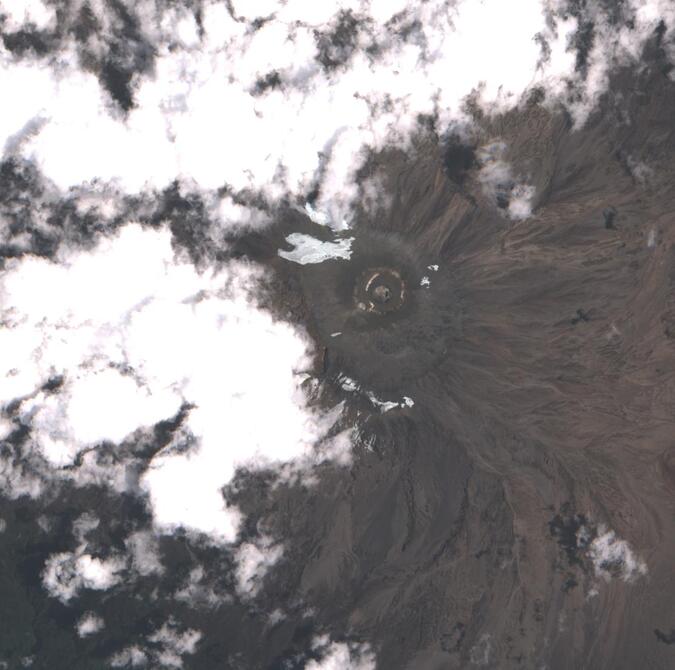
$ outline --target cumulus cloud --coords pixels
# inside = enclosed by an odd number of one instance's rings
[[[342,642],[331,642],[329,636],[323,635],[313,639],[313,650],[321,656],[319,660],[314,659],[305,664],[305,670],[375,670],[376,665],[375,656],[368,645]]]
[[[216,608],[223,604],[232,600],[232,598],[228,593],[224,593],[221,589],[217,589],[215,584],[209,583],[203,566],[198,566],[191,570],[186,581],[174,595],[175,599],[188,605],[195,608]]]
[[[120,557],[113,557],[106,559],[96,558],[80,549],[74,552],[64,552],[51,555],[47,560],[42,576],[43,585],[50,595],[66,603],[78,595],[81,589],[106,590],[119,583],[122,579],[121,572],[125,567],[125,560]]]
[[[112,668],[133,668],[142,667],[146,665],[148,661],[147,655],[138,645],[134,645],[125,648],[111,657],[110,662]]]
[[[269,570],[279,561],[283,554],[283,548],[280,544],[276,544],[268,537],[263,535],[257,538],[252,542],[244,542],[237,549],[234,556],[236,565],[236,587],[239,594],[244,597],[255,597],[262,585],[262,581]]]
[[[133,532],[125,541],[126,546],[130,554],[132,566],[140,576],[161,575],[164,571],[159,555],[159,547],[158,540],[155,534],[148,530]]]
[[[197,644],[202,636],[201,632],[191,629],[186,629],[181,631],[179,626],[172,619],[148,637],[148,642],[155,646],[154,658],[161,667],[182,668],[182,656],[194,654]]]
[[[608,580],[613,576],[618,576],[624,581],[629,582],[647,574],[647,564],[635,554],[628,542],[617,537],[616,533],[601,525],[598,529],[598,533],[589,544],[588,552],[593,564],[596,575]]]
[[[166,623],[145,638],[142,643],[131,645],[114,654],[110,659],[110,666],[116,668],[134,668],[141,667],[164,668],[183,668],[183,656],[194,654],[202,635],[199,631],[181,626],[171,617]]]
[[[55,21],[55,13],[53,7],[41,0],[22,0],[22,2],[8,2],[0,5],[0,17],[4,18],[3,27],[7,32],[12,32],[20,29],[28,24],[34,26],[38,29],[45,29],[50,27]]]
[[[484,192],[493,203],[505,212],[508,217],[514,220],[524,219],[530,216],[532,212],[532,200],[535,194],[534,188],[530,185],[514,176],[512,168],[505,158],[506,146],[503,142],[496,140],[483,146],[478,150],[477,155],[480,165],[478,177]]]
[[[535,194],[534,186],[522,183],[515,185],[511,193],[508,206],[508,213],[510,218],[516,220],[527,219],[532,213],[532,201]]]
[[[0,489],[4,495],[11,499],[15,499],[24,496],[35,498],[41,494],[44,488],[44,481],[40,473],[34,471],[28,459],[24,458],[21,450],[5,444],[0,444]]]
[[[12,422],[8,420],[1,416],[0,417],[0,440],[7,438],[13,430],[14,426]]]
[[[0,401],[4,406],[18,399],[20,421],[32,430],[28,447],[2,460],[3,487],[17,494],[39,494],[41,481],[52,473],[79,483],[108,484],[121,491],[129,484],[127,466],[103,445],[116,445],[189,407],[184,422],[169,446],[155,455],[141,480],[159,530],[170,531],[179,527],[209,535],[216,541],[234,541],[241,519],[237,509],[227,505],[221,492],[239,467],[266,468],[313,457],[316,446],[339,417],[339,411],[322,414],[311,410],[301,386],[302,372],[310,366],[311,345],[305,334],[258,308],[252,294],[262,276],[260,269],[245,263],[231,263],[218,271],[198,272],[191,263],[176,258],[167,229],[151,230],[130,224],[89,252],[63,250],[56,262],[34,257],[13,261],[0,279],[2,302],[0,345],[7,354],[0,367]],[[24,473],[25,464],[35,462],[38,474]],[[59,384],[42,391],[49,379],[59,378]],[[258,420],[263,411],[268,420]]]
[[[209,203],[209,210],[210,218],[225,227],[230,231],[252,229],[260,227],[270,221],[270,215],[261,207],[257,207],[253,205],[245,205],[236,201],[229,195],[213,198]]]
[[[49,594],[66,603],[78,595],[82,589],[101,590],[108,590],[122,581],[122,574],[126,567],[126,558],[119,555],[112,555],[107,558],[102,558],[92,555],[89,549],[88,535],[99,526],[99,521],[93,514],[85,513],[75,520],[71,530],[79,545],[74,551],[56,553],[48,557],[42,573],[42,583]]]
[[[102,630],[105,626],[103,619],[92,612],[86,612],[79,620],[76,627],[79,637],[86,637],[94,634]]]
[[[354,0],[323,4],[315,9],[303,0],[268,2],[251,7],[210,1],[204,2],[200,31],[192,14],[185,8],[142,0],[131,9],[138,21],[134,43],[152,45],[152,70],[145,61],[130,73],[132,98],[124,115],[116,111],[94,71],[81,71],[76,48],[66,44],[51,61],[18,62],[0,53],[0,84],[5,91],[22,89],[0,124],[0,145],[21,134],[12,150],[33,161],[62,189],[96,180],[115,183],[126,193],[165,187],[178,177],[211,192],[226,186],[234,192],[256,192],[272,203],[285,195],[303,199],[319,184],[319,208],[329,213],[332,221],[341,223],[359,192],[353,181],[368,149],[406,144],[421,115],[437,116],[440,130],[468,122],[465,103],[468,97],[488,112],[512,108],[535,86],[546,90],[551,100],[567,104],[577,122],[581,124],[607,87],[609,71],[615,64],[637,62],[642,47],[662,18],[671,32],[675,13],[669,0],[623,2],[623,20],[614,25],[599,4],[584,9],[588,16],[570,15],[561,1],[527,0],[520,4],[515,23],[512,8],[499,0],[415,3],[408,1]],[[100,59],[119,18],[102,3],[89,3],[102,32],[90,35],[80,51]],[[250,225],[265,218],[226,197],[220,205],[223,219]],[[574,36],[582,21],[593,21],[594,38],[579,68]],[[11,10],[12,22],[34,19],[47,26],[51,10],[34,0],[23,11]],[[521,194],[514,206],[513,216],[520,216],[527,198]],[[81,3],[73,3],[72,15],[64,14],[63,21],[76,21]],[[251,28],[253,17],[267,19]]]

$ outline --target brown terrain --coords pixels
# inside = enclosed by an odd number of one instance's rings
[[[575,130],[567,116],[534,100],[525,108],[495,119],[476,118],[480,129],[470,140],[448,139],[441,153],[432,131],[407,154],[392,152],[372,158],[362,178],[380,177],[390,200],[364,210],[350,235],[355,237],[353,258],[303,266],[282,262],[274,253],[288,231],[318,232],[302,215],[290,212],[270,237],[242,241],[242,251],[274,266],[279,280],[270,290],[278,310],[305,323],[317,344],[316,376],[321,382],[323,403],[345,398],[359,437],[352,472],[326,471],[319,486],[308,491],[280,489],[264,511],[251,498],[248,513],[261,515],[281,537],[291,538],[285,576],[272,577],[271,602],[288,588],[316,608],[318,622],[372,643],[380,667],[428,670],[475,667],[609,670],[675,667],[675,422],[675,87],[662,69],[657,64],[639,73],[617,72],[609,92],[583,129]],[[478,183],[475,150],[497,138],[506,144],[506,159],[537,188],[533,216],[513,222],[504,215],[505,201],[495,204]],[[403,304],[394,309],[363,311],[355,297],[364,293],[363,278],[381,270],[397,272],[405,284]],[[342,374],[385,400],[414,399],[414,405],[381,413],[361,395],[341,390]],[[631,552],[593,561],[593,542],[611,529]],[[395,279],[388,286],[398,300],[399,289]],[[419,286],[426,273],[431,286]]]

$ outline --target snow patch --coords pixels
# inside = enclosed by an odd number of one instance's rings
[[[279,250],[278,255],[285,259],[302,265],[322,263],[327,260],[334,259],[349,259],[352,253],[351,248],[353,238],[344,239],[333,242],[323,242],[308,235],[298,233],[294,233],[286,236],[286,241],[295,248],[290,251]]]
[[[412,398],[405,395],[401,401],[386,401],[379,398],[371,391],[363,390],[357,381],[341,373],[337,378],[337,382],[343,390],[349,393],[363,393],[373,406],[380,410],[380,412],[385,413],[391,410],[399,408],[401,409],[413,407],[415,403]]]

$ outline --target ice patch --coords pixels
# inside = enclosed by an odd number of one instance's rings
[[[404,396],[402,401],[398,402],[394,401],[383,401],[376,397],[371,391],[366,394],[371,403],[376,407],[379,408],[382,413],[384,413],[394,409],[399,409],[414,407],[414,402],[411,398]]]
[[[353,379],[345,375],[341,374],[338,378],[338,382],[343,390],[351,393],[358,391],[360,387],[358,383]]]
[[[379,409],[383,414],[393,409],[400,407],[399,402],[389,401],[383,401],[377,398],[372,392],[368,392],[366,395],[373,405]]]
[[[354,238],[349,238],[332,242],[323,242],[308,235],[298,233],[294,233],[286,236],[286,241],[296,248],[291,251],[278,250],[278,255],[285,259],[302,265],[322,263],[327,260],[334,259],[349,259],[352,253],[351,246]]]
[[[371,391],[364,391],[357,381],[341,373],[337,378],[337,382],[343,390],[349,393],[362,393],[366,396],[373,406],[380,410],[380,412],[385,413],[391,410],[399,408],[408,408],[413,407],[415,403],[412,398],[405,395],[401,401],[385,401],[380,399]]]

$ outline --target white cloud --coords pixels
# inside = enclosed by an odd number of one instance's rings
[[[647,567],[645,562],[637,556],[626,541],[618,538],[615,532],[607,529],[601,525],[598,529],[598,534],[589,545],[588,552],[594,567],[596,575],[608,580],[614,575],[618,575],[625,581],[632,581],[639,577],[647,574]]]
[[[535,194],[535,190],[533,186],[526,184],[516,184],[513,189],[510,196],[508,208],[508,213],[510,218],[516,220],[520,220],[528,218],[532,213],[532,201]]]
[[[632,176],[639,184],[643,185],[649,182],[654,177],[654,171],[645,163],[630,155],[626,157],[626,164]]]
[[[279,560],[283,554],[283,547],[279,544],[274,544],[272,540],[266,536],[261,536],[253,542],[244,542],[236,550],[234,556],[236,567],[236,585],[238,593],[244,597],[254,597],[262,586],[262,581],[268,572]]]
[[[0,417],[0,441],[6,438],[13,432],[14,428],[14,424],[10,421],[1,416]]]
[[[229,594],[216,592],[214,585],[208,583],[203,566],[198,566],[190,571],[188,578],[182,587],[176,592],[174,597],[179,601],[184,602],[193,607],[197,608],[201,607],[216,608],[226,602],[230,602],[232,598]]]
[[[470,660],[473,665],[482,666],[489,666],[491,655],[493,651],[494,644],[492,636],[488,633],[484,633],[470,650]]]
[[[26,24],[31,23],[39,30],[50,28],[55,21],[55,13],[53,7],[45,3],[41,0],[23,0],[17,1],[9,0],[0,4],[0,17],[4,15],[5,21],[3,27],[5,31],[10,32],[16,31]]]
[[[79,594],[80,590],[84,588],[96,590],[107,590],[121,581],[120,573],[125,567],[125,562],[122,558],[114,557],[107,559],[100,559],[85,553],[80,549],[75,552],[64,552],[51,555],[47,560],[42,576],[43,585],[51,596],[57,598],[66,603]]]
[[[90,533],[98,528],[100,523],[99,519],[92,513],[85,512],[78,517],[73,523],[72,530],[74,536],[77,540],[79,544],[86,544],[87,537]]]
[[[477,155],[480,165],[480,169],[477,176],[485,193],[494,205],[502,207],[510,219],[517,220],[528,218],[532,212],[532,203],[535,193],[535,188],[517,178],[513,173],[512,168],[505,158],[506,144],[498,139],[483,146],[478,150]]]
[[[15,499],[24,496],[36,498],[43,492],[44,487],[43,478],[32,469],[28,459],[23,457],[19,450],[11,449],[8,454],[0,453],[0,489],[4,495],[11,499]]]
[[[315,209],[310,203],[306,203],[304,207],[301,211],[305,212],[310,220],[318,225],[327,226],[331,221],[329,215],[325,212]]]
[[[194,654],[202,636],[201,632],[191,629],[183,628],[171,617],[165,624],[148,636],[144,641],[143,645],[139,644],[129,645],[109,658],[111,667],[120,668],[132,668],[149,666],[153,668],[183,668],[183,656]]]
[[[141,482],[159,529],[169,531],[179,527],[209,535],[216,541],[234,541],[240,522],[239,511],[225,503],[220,490],[231,480],[237,467],[265,468],[313,458],[316,446],[339,417],[339,410],[322,415],[310,409],[301,385],[301,372],[310,366],[311,344],[305,334],[256,307],[251,294],[262,274],[260,269],[245,263],[231,263],[219,271],[198,272],[192,264],[175,258],[168,230],[150,230],[127,224],[112,238],[102,240],[92,252],[62,250],[58,263],[31,257],[13,262],[0,278],[1,312],[0,345],[8,354],[0,365],[0,404],[24,397],[20,407],[21,420],[33,429],[28,451],[2,463],[3,487],[16,493],[40,493],[41,480],[53,476],[74,479],[76,483],[101,483],[123,491],[131,484],[123,457],[104,456],[95,448],[104,441],[116,444],[162,420],[172,418],[185,403],[193,406],[171,446],[155,456]],[[62,386],[50,392],[36,391],[50,378],[63,376]],[[25,463],[35,463],[40,476],[24,472]],[[80,466],[63,471],[85,450]],[[266,413],[266,421],[259,420],[261,410]]]
[[[147,654],[139,647],[135,645],[133,646],[127,647],[111,657],[110,662],[111,666],[115,668],[133,668],[142,667],[147,664]]]
[[[270,218],[269,214],[262,209],[257,207],[243,205],[236,202],[228,195],[219,198],[215,198],[210,204],[209,212],[212,219],[218,222],[225,227],[228,231],[251,229],[257,228],[269,222]]]
[[[170,620],[158,630],[148,637],[148,641],[159,647],[154,653],[154,659],[161,667],[178,668],[182,668],[182,656],[187,655],[194,654],[197,645],[202,636],[200,632],[192,629],[188,629],[181,631],[174,621]]]
[[[284,620],[285,620],[286,616],[281,609],[277,608],[270,613],[268,617],[268,623],[270,626],[274,626]]]
[[[146,576],[155,574],[160,575],[165,571],[160,559],[158,539],[154,533],[147,531],[137,531],[131,534],[125,541],[127,548],[130,553],[132,567],[142,576]]]
[[[316,637],[313,643],[313,649],[321,653],[321,660],[311,660],[305,664],[305,670],[375,670],[376,665],[375,656],[367,644],[353,644],[342,642],[330,642],[328,635]]]
[[[153,394],[144,389],[131,377],[116,369],[100,367],[80,369],[60,393],[51,395],[40,393],[22,406],[24,421],[30,421],[34,429],[40,436],[40,447],[44,456],[52,465],[59,466],[70,465],[82,449],[107,441],[118,443],[137,428],[148,427],[176,411],[176,400],[168,394]]]
[[[206,2],[203,9],[204,32],[201,41],[192,15],[179,8],[160,10],[151,2],[135,3],[145,35],[157,52],[152,75],[138,77],[134,108],[124,117],[114,112],[93,74],[80,72],[71,46],[49,65],[36,62],[18,64],[0,52],[0,85],[4,91],[23,90],[0,122],[0,145],[29,127],[17,151],[36,160],[48,177],[63,189],[95,179],[110,180],[128,192],[164,187],[177,177],[209,190],[228,184],[236,191],[253,190],[273,201],[287,194],[305,196],[319,177],[322,185],[319,205],[339,224],[358,194],[353,178],[364,157],[364,147],[380,148],[388,144],[405,145],[421,114],[438,113],[441,129],[467,120],[462,107],[469,94],[488,111],[512,108],[532,86],[545,86],[553,100],[567,101],[577,122],[582,122],[607,86],[611,66],[635,61],[662,16],[672,25],[675,12],[668,0],[630,0],[623,11],[635,21],[612,26],[600,6],[588,7],[596,32],[585,81],[575,70],[575,54],[568,44],[577,26],[574,18],[563,19],[563,6],[556,0],[526,0],[518,5],[518,20],[513,22],[513,8],[500,0],[416,3],[400,0],[393,5],[380,0],[321,3],[267,1],[262,5],[236,7],[246,16],[267,14],[272,18],[255,30],[231,18],[224,3]],[[363,20],[342,66],[328,73],[319,65],[315,30],[329,32],[337,26],[337,12],[348,8]],[[221,219],[255,226],[263,218],[224,198]],[[257,80],[276,71],[281,85],[253,95]],[[94,8],[103,29],[112,21],[104,7]],[[395,34],[402,24],[417,26],[406,41]],[[544,60],[536,35],[546,38],[549,56]],[[574,83],[578,94],[574,101],[567,100],[569,81]],[[395,12],[400,15],[393,27],[383,25]],[[377,57],[367,50],[374,44],[380,46]],[[512,215],[523,213],[520,199]],[[31,0],[30,7],[43,7],[39,0]]]
[[[76,627],[79,637],[86,637],[94,634],[102,630],[105,626],[103,619],[92,612],[87,612],[79,620]]]
[[[138,479],[137,470],[143,466],[139,461],[126,453],[107,450],[92,449],[80,455],[79,465],[65,470],[42,469],[42,477],[48,480],[52,479],[72,481],[77,487],[96,486],[107,487],[118,493],[131,492],[137,492]]]

